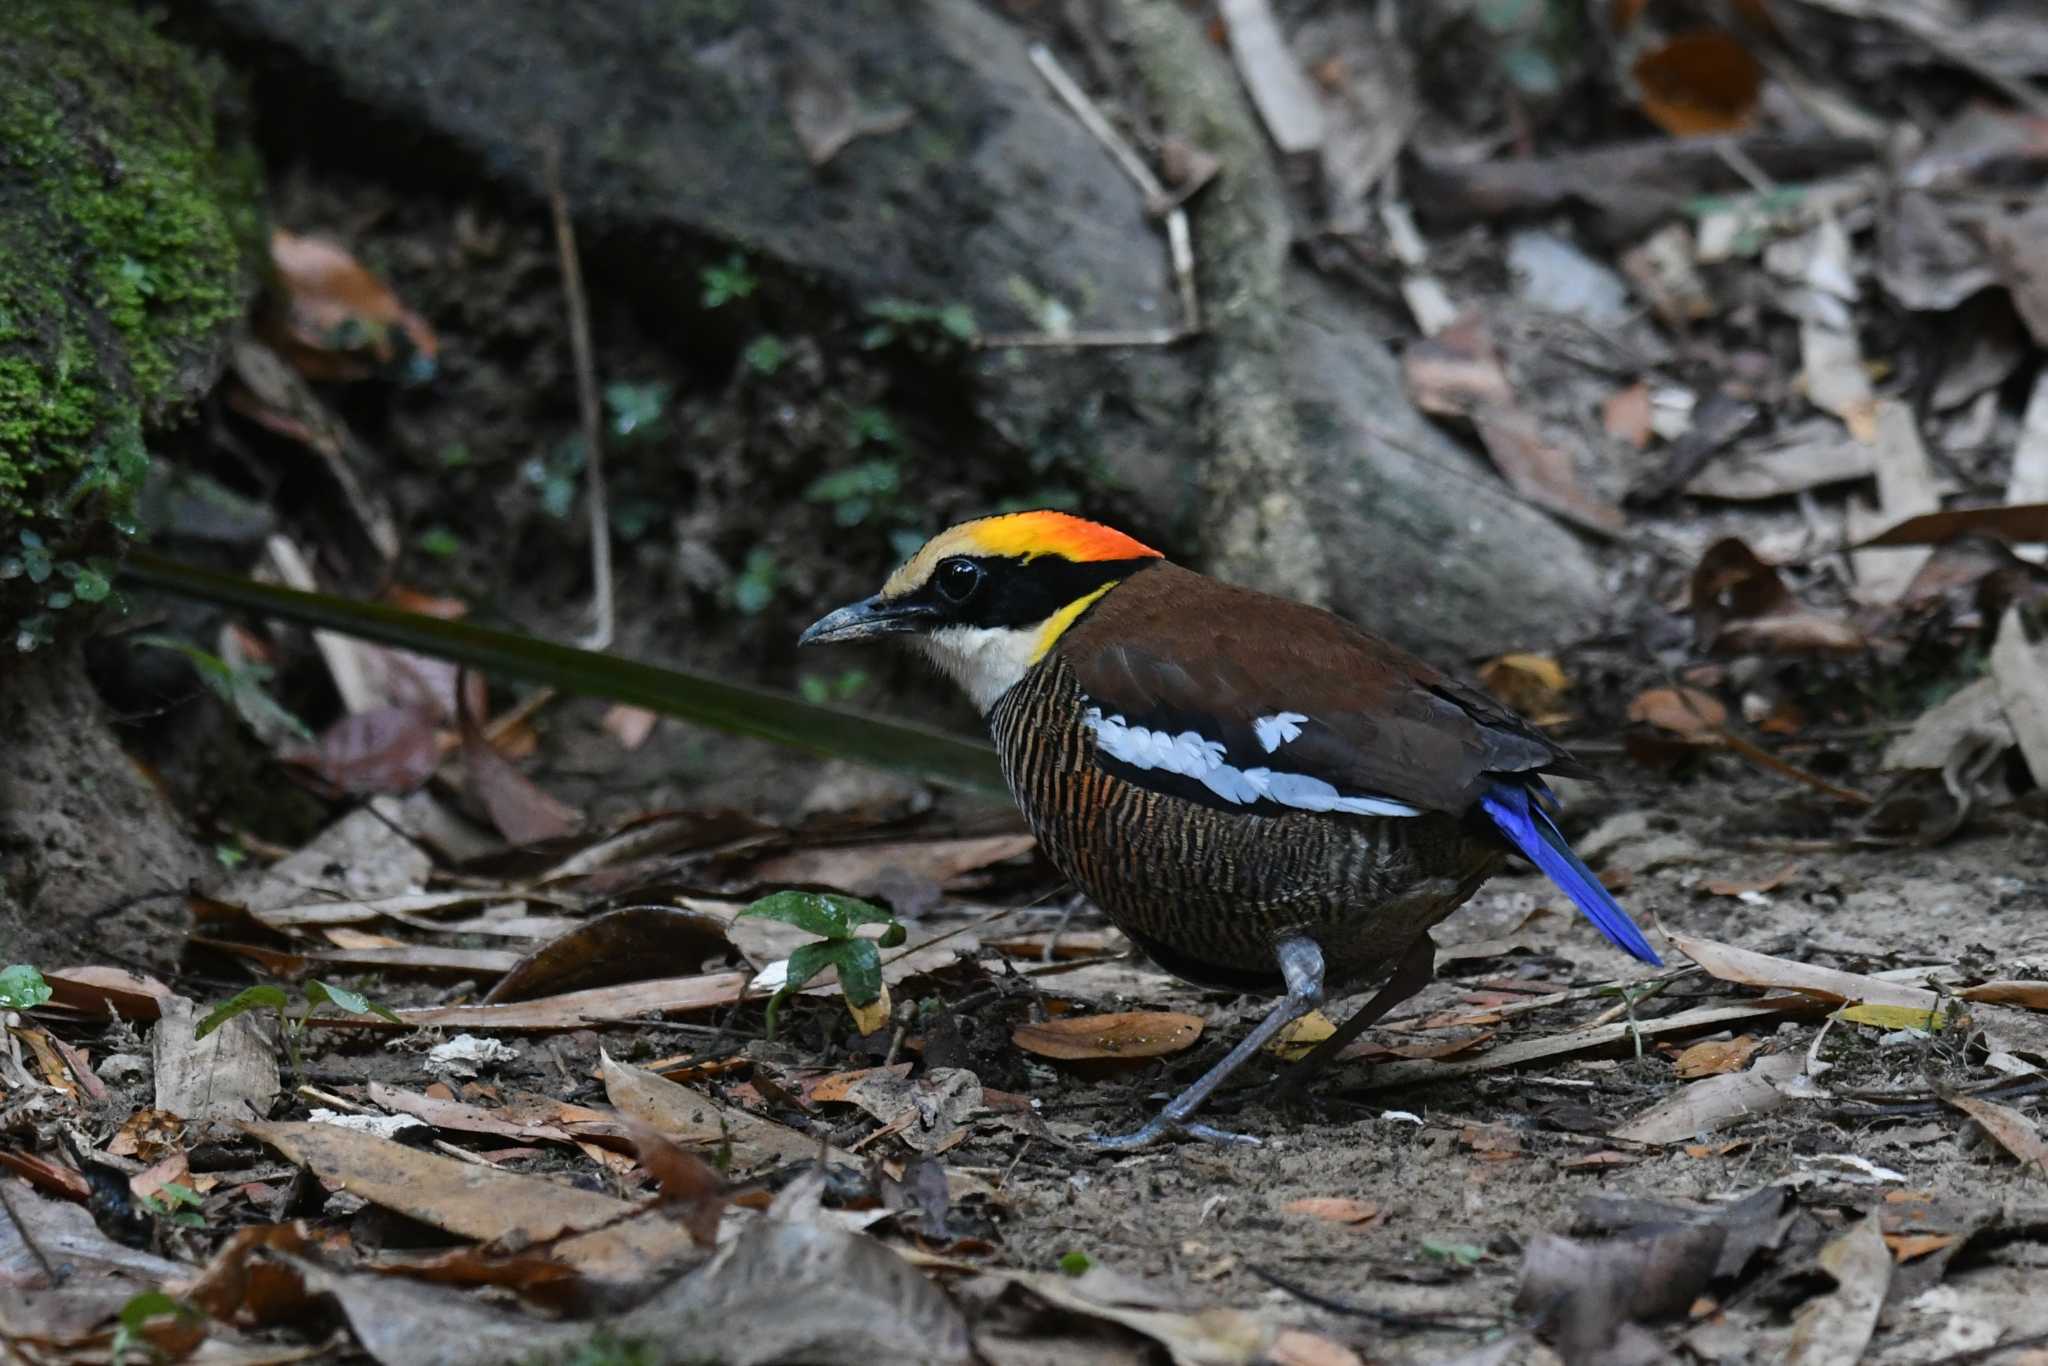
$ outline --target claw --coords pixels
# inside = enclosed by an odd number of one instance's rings
[[[1141,1150],[1171,1135],[1177,1135],[1223,1146],[1261,1146],[1264,1141],[1257,1137],[1225,1130],[1203,1122],[1189,1120],[1175,1121],[1162,1114],[1129,1134],[1119,1135],[1092,1134],[1084,1136],[1081,1141],[1101,1151],[1124,1152]]]

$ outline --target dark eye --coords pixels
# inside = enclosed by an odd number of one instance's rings
[[[982,581],[984,570],[970,560],[962,558],[950,558],[940,562],[934,572],[934,581],[941,595],[954,604],[965,603]]]

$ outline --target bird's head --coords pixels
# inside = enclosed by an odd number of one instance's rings
[[[828,614],[801,633],[800,645],[862,640],[883,635],[907,635],[961,685],[984,713],[1049,650],[1062,632],[1116,583],[1161,558],[1159,553],[1116,529],[1061,512],[1038,510],[965,521],[933,537],[888,579],[879,593]]]

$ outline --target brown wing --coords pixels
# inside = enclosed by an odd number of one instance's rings
[[[1412,814],[1399,810],[1462,812],[1475,802],[1494,774],[1578,771],[1568,755],[1491,698],[1322,610],[1219,583],[1167,563],[1135,575],[1060,639],[1057,647],[1098,716],[1099,760],[1133,782],[1231,809],[1285,806],[1379,814]]]

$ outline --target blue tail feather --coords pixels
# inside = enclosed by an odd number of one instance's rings
[[[1644,962],[1659,967],[1663,962],[1625,911],[1567,844],[1555,824],[1547,802],[1549,791],[1539,781],[1531,785],[1500,781],[1480,798],[1480,806],[1509,840],[1562,890],[1612,944]]]

